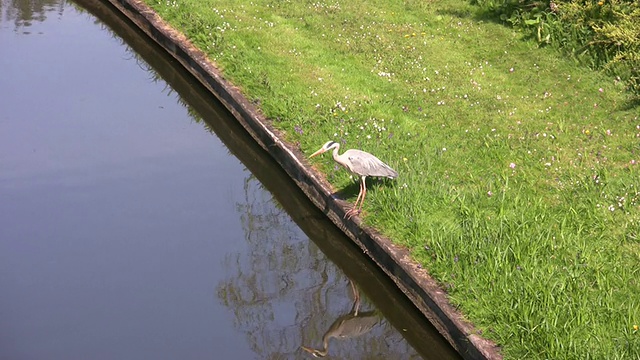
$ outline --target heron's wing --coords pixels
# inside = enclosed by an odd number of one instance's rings
[[[359,150],[353,149],[348,150],[342,155],[348,159],[348,167],[351,172],[361,176],[384,177],[395,178],[398,176],[397,172],[372,154]]]
[[[341,317],[340,326],[333,330],[331,336],[338,338],[347,338],[356,337],[368,332],[374,328],[380,321],[378,314],[374,311],[370,311],[361,316],[351,316],[347,318]]]

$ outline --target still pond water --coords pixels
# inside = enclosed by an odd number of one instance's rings
[[[90,13],[79,5],[61,0],[0,0],[0,290],[0,359],[295,359],[312,358],[300,346],[321,348],[323,337],[334,324],[360,322],[351,339],[331,339],[327,359],[455,359],[451,349],[377,269],[314,209],[267,156],[252,143],[208,94],[158,49],[118,17],[94,4]],[[353,316],[354,297],[351,280],[362,297],[357,318]]]

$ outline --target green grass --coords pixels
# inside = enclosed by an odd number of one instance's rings
[[[500,344],[507,359],[640,359],[640,332],[633,327],[640,324],[640,164],[640,112],[618,82],[582,67],[549,49],[540,49],[515,31],[477,17],[477,9],[462,1],[335,1],[147,0],[164,18],[186,34],[215,61],[229,79],[239,86],[248,98],[255,101],[291,143],[297,143],[308,155],[330,139],[376,154],[401,174],[395,183],[370,182],[363,220],[411,250],[413,255],[447,290],[453,303],[482,331],[482,335]],[[313,160],[337,189],[346,188],[353,180],[327,156]]]

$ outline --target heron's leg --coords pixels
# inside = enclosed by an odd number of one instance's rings
[[[349,219],[355,215],[360,213],[362,208],[363,202],[366,195],[366,187],[365,178],[363,175],[362,180],[360,186],[360,191],[356,201],[352,209],[351,209],[345,214],[345,218]]]
[[[356,316],[358,315],[360,303],[360,296],[355,284],[350,278],[349,280],[354,298],[354,304],[353,304],[351,312]]]
[[[363,200],[363,196],[364,176],[360,184],[360,190],[358,195],[356,201],[351,209],[345,213],[345,218],[349,219],[359,212],[358,205]],[[365,191],[366,193],[366,187],[365,189],[364,187]]]
[[[354,204],[354,208],[358,208],[358,205],[361,200],[362,200],[363,195],[363,191],[364,177],[360,182],[360,188],[358,196]]]
[[[367,190],[366,187],[366,185],[364,177],[363,176],[362,183],[362,198],[360,204],[359,211],[361,211],[363,205]]]

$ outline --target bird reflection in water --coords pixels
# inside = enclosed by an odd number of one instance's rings
[[[322,349],[317,349],[309,347],[301,346],[301,348],[316,357],[323,357],[327,355],[329,346],[329,342],[331,338],[341,339],[353,338],[365,334],[374,328],[379,322],[380,318],[378,312],[374,310],[365,312],[359,312],[360,302],[360,295],[353,282],[349,280],[350,285],[354,296],[354,302],[350,312],[337,318],[323,336],[322,341]]]

